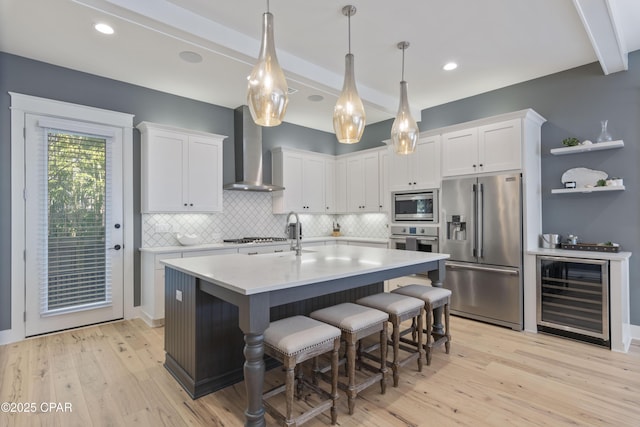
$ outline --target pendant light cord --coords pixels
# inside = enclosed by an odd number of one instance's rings
[[[351,54],[351,34],[350,25],[351,13],[352,15],[351,10],[349,10],[348,17],[348,53]]]
[[[402,51],[402,74],[401,81],[404,81],[404,75],[405,57],[405,47],[403,44]]]
[[[267,0],[267,12],[268,14],[270,10],[269,5],[269,0]]]

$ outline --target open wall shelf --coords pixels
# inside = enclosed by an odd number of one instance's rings
[[[594,143],[586,145],[580,145],[567,147],[555,148],[551,149],[550,152],[553,155],[559,155],[574,154],[593,151],[607,150],[612,149],[625,147],[623,140],[617,140],[615,141],[610,141],[606,142]]]
[[[593,192],[614,191],[621,191],[625,190],[625,186],[605,186],[601,187],[595,187],[571,188],[567,189],[563,188],[559,189],[552,189],[551,192],[552,194],[569,193],[589,193]]]

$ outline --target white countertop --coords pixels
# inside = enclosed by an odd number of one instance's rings
[[[562,257],[569,257],[587,259],[610,260],[621,260],[630,258],[632,254],[631,252],[620,252],[616,253],[610,252],[584,251],[559,249],[549,249],[539,248],[537,249],[527,251],[528,254],[535,255],[555,256]]]
[[[244,295],[248,295],[300,286],[325,281],[409,266],[449,258],[449,254],[432,253],[342,245],[329,245],[303,250],[302,256],[296,257],[294,252],[273,253],[258,255],[232,254],[166,260],[160,261],[165,265]]]
[[[143,247],[139,249],[142,252],[156,253],[183,252],[211,250],[257,246],[289,245],[289,241],[282,241],[278,242],[252,243],[212,243],[195,245],[183,246]],[[347,236],[334,237],[330,236],[319,236],[317,237],[303,237],[301,241],[303,246],[307,243],[314,243],[328,241],[341,242],[339,241],[369,243],[379,243],[384,244],[388,243],[388,239],[384,238],[353,237]]]

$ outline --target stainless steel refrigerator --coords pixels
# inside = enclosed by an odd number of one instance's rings
[[[439,252],[451,254],[446,264],[446,274],[443,286],[452,291],[451,313],[520,330],[523,326],[522,233],[522,187],[520,174],[505,174],[500,175],[444,180],[442,184],[441,195],[441,209],[444,228]]]

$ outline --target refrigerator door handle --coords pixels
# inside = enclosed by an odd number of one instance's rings
[[[506,268],[494,267],[482,265],[472,265],[464,263],[458,263],[450,261],[446,261],[445,264],[446,267],[452,269],[462,269],[482,271],[514,275],[519,275],[519,269],[515,268]]]
[[[477,184],[472,184],[473,200],[473,224],[478,225],[478,201],[477,188]],[[474,258],[478,257],[478,232],[476,229],[473,235],[473,256]]]
[[[479,231],[480,235],[479,240],[479,257],[484,259],[484,215],[485,211],[484,206],[484,184],[480,182],[480,190],[479,194],[480,200],[479,205],[480,203],[479,222]]]

